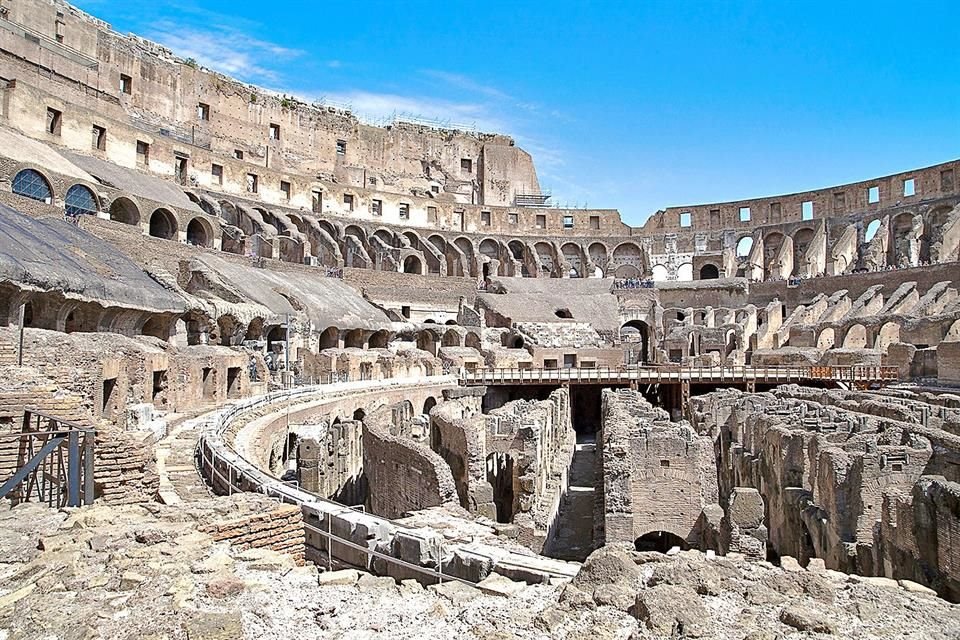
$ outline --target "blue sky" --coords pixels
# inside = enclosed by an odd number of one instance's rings
[[[534,155],[543,188],[551,190],[560,205],[619,208],[626,222],[638,225],[659,208],[794,192],[878,176],[960,157],[960,3],[956,2],[698,2],[455,2],[262,2],[211,0],[76,0],[79,7],[111,23],[116,30],[140,34],[202,64],[265,87],[304,98],[350,104],[357,114],[374,121],[399,112],[508,133]]]

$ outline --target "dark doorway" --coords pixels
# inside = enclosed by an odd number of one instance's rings
[[[653,551],[665,553],[674,547],[678,547],[682,550],[687,550],[689,547],[684,539],[670,532],[662,531],[653,531],[642,536],[635,541],[635,546],[637,551]]]

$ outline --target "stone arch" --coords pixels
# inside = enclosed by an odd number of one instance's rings
[[[181,316],[186,334],[187,345],[191,346],[205,344],[209,342],[208,338],[213,331],[214,324],[210,316],[205,313],[198,310],[192,310]]]
[[[823,350],[831,349],[835,346],[836,342],[835,330],[828,326],[821,331],[817,339],[817,348]]]
[[[603,277],[603,276],[607,269],[608,257],[608,253],[607,246],[601,242],[592,242],[588,248],[588,255],[595,268],[600,270],[599,277]]]
[[[425,399],[423,406],[422,414],[429,415],[430,411],[437,405],[437,399],[432,396]]]
[[[441,340],[441,346],[446,347],[458,347],[462,346],[461,342],[461,338],[458,332],[452,329],[444,333]]]
[[[43,173],[36,169],[32,168],[25,168],[18,172],[14,177],[11,184],[11,189],[14,194],[18,195],[48,204],[52,204],[54,193],[50,181]]]
[[[434,356],[437,356],[437,341],[436,336],[432,330],[422,330],[417,335],[417,348],[427,352]]]
[[[155,237],[171,240],[176,240],[178,228],[176,218],[172,212],[164,208],[159,208],[151,214],[149,225],[149,235]]]
[[[630,266],[634,268],[639,276],[643,270],[643,254],[639,245],[633,242],[623,242],[616,247],[613,252],[610,264],[617,269],[616,273],[617,277],[625,277],[620,275],[619,267]],[[625,276],[629,278],[635,276]]]
[[[842,348],[859,349],[864,349],[867,345],[867,336],[866,327],[861,324],[855,324],[848,328],[843,340]]]
[[[339,338],[340,332],[338,328],[334,326],[331,326],[322,331],[319,337],[319,350],[321,350],[339,347]]]
[[[487,238],[482,240],[479,246],[479,252],[483,255],[491,259],[498,260],[500,255],[500,245],[495,239]]]
[[[115,199],[111,204],[109,210],[109,215],[111,220],[131,225],[139,225],[141,218],[140,208],[134,201],[129,198],[121,196]]]
[[[803,273],[802,269],[807,261],[806,255],[815,235],[814,229],[807,227],[797,230],[793,235],[794,261],[792,272],[792,276],[798,276]]]
[[[650,551],[666,553],[676,546],[683,551],[689,549],[689,545],[683,537],[672,532],[663,530],[648,531],[635,539],[635,550],[643,552]]]
[[[260,317],[254,317],[247,326],[245,337],[245,340],[252,341],[257,341],[263,339],[264,323],[264,319]]]
[[[680,264],[677,268],[677,281],[693,281],[693,264],[690,262],[686,262]]]
[[[619,331],[620,335],[620,339],[622,343],[631,344],[639,348],[637,363],[644,364],[651,361],[650,352],[650,344],[652,333],[651,329],[648,323],[639,319],[633,319],[622,324]]]
[[[947,331],[942,341],[960,341],[960,319],[956,320],[953,323]]]
[[[700,270],[699,276],[700,280],[719,279],[719,269],[715,264],[707,263],[702,266]]]
[[[370,348],[377,348],[384,349],[388,347],[390,340],[390,333],[385,330],[380,330],[373,333],[370,337],[368,343]]]
[[[867,224],[864,235],[864,242],[868,243],[872,241],[881,227],[882,223],[880,219],[874,219]]]
[[[357,328],[347,332],[344,337],[344,348],[363,348],[365,345],[366,339],[364,330]]]
[[[566,242],[561,247],[561,253],[566,263],[570,265],[570,270],[566,275],[572,278],[574,277],[579,278],[585,277],[590,274],[585,273],[586,269],[586,263],[581,245],[571,242]]]
[[[657,264],[652,266],[652,279],[656,281],[666,281],[669,277],[669,272],[666,266],[661,264]],[[618,270],[618,276],[619,274],[619,268]]]
[[[214,232],[208,221],[199,217],[195,217],[188,223],[186,231],[187,237],[187,243],[195,246],[208,247],[213,247],[213,238]]]
[[[772,231],[763,238],[763,258],[764,280],[783,276],[780,257],[786,238],[783,233],[776,231]]]
[[[874,348],[885,352],[889,345],[900,341],[900,325],[894,322],[888,322],[881,326],[874,345]]]
[[[958,250],[958,243],[944,245],[944,235],[952,209],[949,205],[934,208],[926,218],[926,228],[921,246],[921,260],[936,263],[955,261],[959,259]]]
[[[751,253],[754,241],[752,236],[742,236],[737,242],[735,251],[737,257],[748,257]]]
[[[165,341],[169,340],[172,328],[172,324],[170,318],[162,315],[151,315],[144,323],[140,330],[140,334],[157,338]]]
[[[889,227],[888,264],[898,266],[911,266],[915,264],[916,251],[914,233],[914,213],[904,212],[897,215],[891,219]]]
[[[464,346],[475,349],[479,351],[481,348],[482,344],[480,336],[474,332],[468,332],[465,337]]]
[[[403,273],[423,275],[423,264],[419,257],[413,255],[409,255],[404,259],[403,268]]]
[[[64,197],[65,211],[66,215],[70,216],[89,215],[96,215],[99,211],[99,201],[92,189],[85,185],[81,184],[73,184],[66,192]]]
[[[244,325],[232,314],[224,314],[219,317],[217,322],[219,337],[219,344],[226,346],[239,346],[243,341],[246,333]]]

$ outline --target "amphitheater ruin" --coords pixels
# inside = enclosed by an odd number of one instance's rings
[[[441,129],[410,120],[372,127],[348,111],[276,95],[216,73],[142,38],[126,34],[60,0],[0,0],[0,634],[0,638],[101,637],[484,637],[960,637],[960,431],[960,160],[804,193],[662,209],[639,228],[624,224],[617,209],[559,209],[541,192],[533,158],[504,134]]]

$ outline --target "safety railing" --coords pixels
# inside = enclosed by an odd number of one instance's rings
[[[357,565],[336,555],[335,551],[351,550],[365,555],[367,568],[371,568],[375,559],[418,573],[430,580],[462,582],[476,586],[474,582],[444,571],[445,553],[454,551],[445,545],[438,533],[436,567],[418,565],[379,551],[371,544],[365,544],[338,534],[331,525],[337,518],[352,517],[369,518],[379,526],[369,526],[370,530],[400,532],[405,528],[378,516],[363,513],[285,482],[259,469],[236,452],[226,435],[235,419],[273,404],[279,409],[288,402],[323,400],[323,393],[331,394],[361,392],[369,387],[356,383],[349,385],[321,385],[274,392],[255,398],[239,401],[214,413],[202,428],[196,456],[201,473],[214,488],[229,494],[235,491],[255,491],[282,502],[300,506],[306,515],[304,525],[307,532],[325,539],[325,549],[317,549],[326,553],[329,568],[336,564]],[[558,563],[552,577],[571,578],[577,569],[568,563]],[[456,379],[448,375],[419,379],[418,384],[456,384]],[[507,563],[513,567],[523,567],[528,556],[504,552]],[[495,565],[498,561],[472,545],[470,553]],[[380,383],[387,387],[415,381],[385,380]],[[321,526],[320,517],[327,525]]]
[[[619,383],[644,382],[652,384],[688,382],[699,383],[746,382],[779,383],[808,380],[867,383],[872,382],[896,382],[899,378],[898,367],[880,366],[803,366],[799,367],[761,366],[698,367],[694,366],[667,365],[658,367],[644,366],[546,369],[542,368],[481,368],[462,371],[461,376],[462,383],[479,385],[512,384],[601,383]]]
[[[27,409],[24,413],[21,433],[0,434],[0,443],[7,448],[16,448],[16,468],[13,474],[0,485],[0,499],[7,498],[14,504],[29,502],[44,503],[51,507],[76,506],[93,503],[94,497],[94,453],[95,431],[33,409]]]

